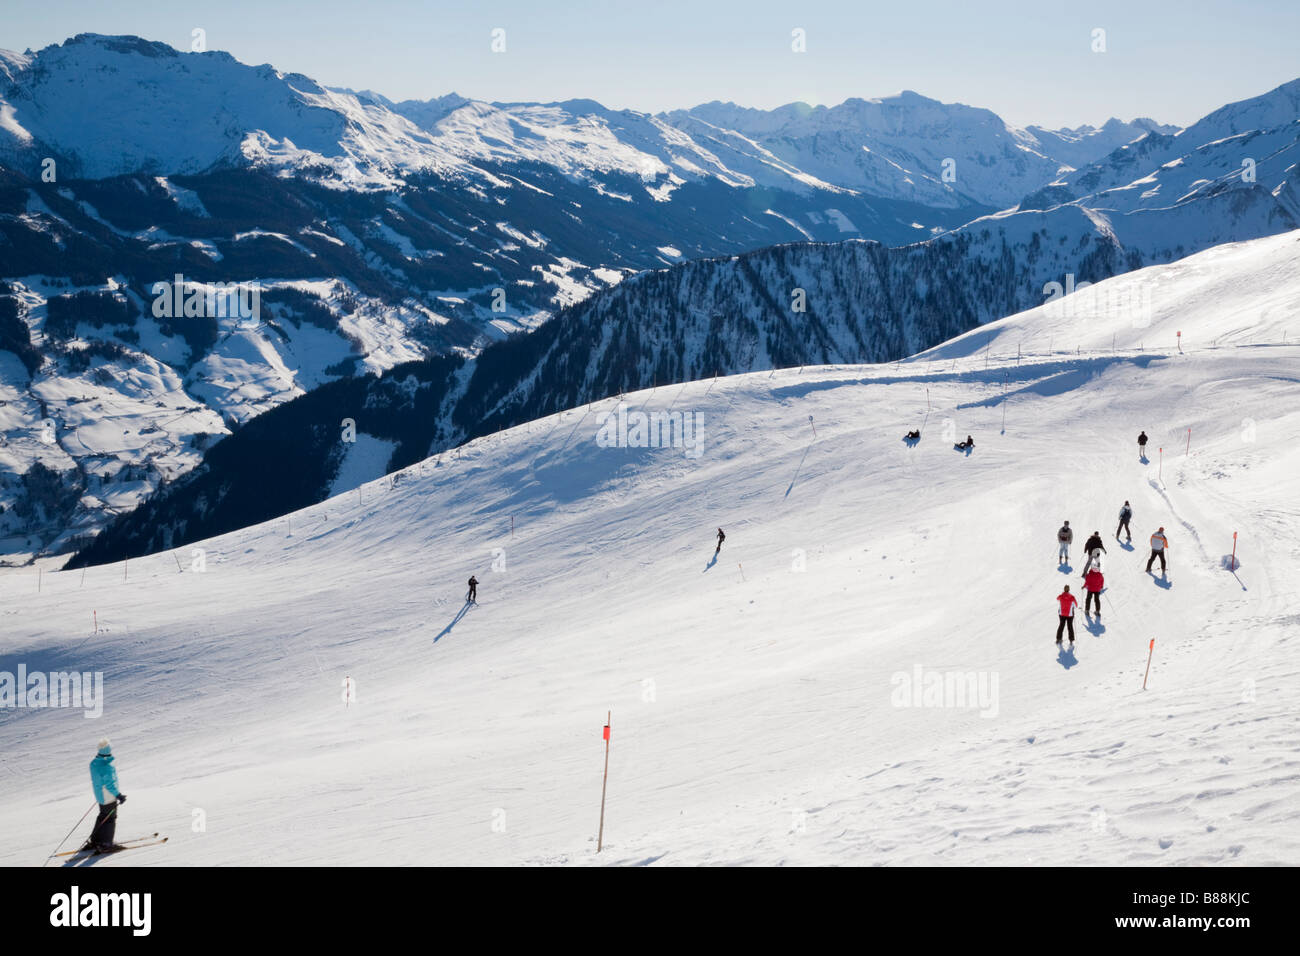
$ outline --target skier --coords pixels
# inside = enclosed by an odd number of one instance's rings
[[[472,603],[476,604],[476,591],[478,583],[476,577],[472,575],[468,582],[469,590],[467,596],[467,603]]]
[[[1094,568],[1085,577],[1086,598],[1085,603],[1085,615],[1088,615],[1090,606],[1095,602],[1097,619],[1100,623],[1101,606],[1100,602],[1101,592],[1104,587],[1104,577],[1099,568]]]
[[[957,444],[955,447],[960,450],[973,449],[974,445],[973,439],[969,434],[965,441]]]
[[[1088,558],[1083,572],[1085,576],[1092,567],[1100,567],[1100,555],[1105,549],[1099,531],[1094,531],[1085,544],[1084,548]]]
[[[1070,592],[1069,586],[1065,585],[1062,593],[1057,597],[1059,616],[1058,628],[1056,634],[1056,644],[1061,645],[1063,631],[1068,627],[1070,646],[1074,647],[1073,613],[1077,606],[1077,599]]]
[[[1154,561],[1158,556],[1161,566],[1162,574],[1166,573],[1166,562],[1165,553],[1170,546],[1162,526],[1150,537],[1151,553],[1145,571],[1150,572]]]
[[[1119,522],[1115,536],[1118,540],[1120,530],[1124,531],[1127,539],[1127,543],[1131,543],[1131,531],[1129,527],[1129,523],[1132,516],[1132,509],[1128,500],[1126,500],[1119,513]]]
[[[114,841],[117,808],[126,801],[126,795],[118,790],[118,779],[109,738],[102,738],[99,742],[97,754],[89,764],[93,791],[99,806],[99,812],[91,835],[83,849],[89,849],[98,854],[112,851],[119,848]]]
[[[717,538],[717,546],[715,550],[715,558],[720,552],[721,544],[725,541],[725,535],[722,529],[718,527]]]
[[[1073,540],[1073,532],[1069,525],[1068,519],[1059,530],[1057,534],[1057,539],[1059,544],[1058,559],[1058,566],[1068,563],[1069,557],[1068,553],[1069,547]]]
[[[904,435],[904,440],[919,440],[921,436],[920,430],[913,430]]]
[[[1140,459],[1145,458],[1145,449],[1148,439],[1148,438],[1143,430],[1138,436],[1139,456]]]

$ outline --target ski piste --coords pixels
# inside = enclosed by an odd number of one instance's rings
[[[159,833],[156,832],[150,835],[119,841],[115,846],[121,849],[128,849],[165,843],[170,838],[166,837],[159,838]],[[68,857],[82,854],[93,855],[95,851],[91,848],[82,847],[74,850],[64,851],[53,854],[52,857]],[[120,850],[110,850],[109,854]]]

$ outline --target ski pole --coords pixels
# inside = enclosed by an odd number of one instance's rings
[[[88,809],[64,838],[59,843],[42,865],[42,867],[52,858],[55,856],[66,841],[76,830],[81,824],[89,813],[99,805],[96,801]]]

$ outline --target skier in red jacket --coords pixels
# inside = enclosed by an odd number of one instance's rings
[[[1070,592],[1070,587],[1066,585],[1063,591],[1056,599],[1059,606],[1059,621],[1056,636],[1056,643],[1061,645],[1063,631],[1068,627],[1070,644],[1072,648],[1074,642],[1073,615],[1077,605],[1077,599]]]
[[[1097,621],[1100,621],[1100,596],[1104,586],[1104,578],[1099,568],[1094,568],[1085,575],[1085,588],[1086,592],[1085,609],[1085,615],[1087,616],[1092,605],[1095,601]]]

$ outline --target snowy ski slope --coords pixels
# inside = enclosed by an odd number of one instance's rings
[[[105,859],[96,865],[364,864],[1300,864],[1300,723],[1295,702],[1300,546],[1300,347],[1280,344],[1300,310],[1300,233],[1289,233],[1117,278],[1092,289],[1087,318],[1056,303],[994,323],[904,364],[769,371],[627,395],[628,411],[689,411],[703,420],[703,450],[599,447],[597,421],[617,397],[486,438],[284,519],[204,543],[205,572],[188,550],[82,571],[0,574],[0,671],[102,670],[106,701],[97,721],[69,708],[0,710],[0,863],[38,866],[89,803],[87,765],[102,734],[113,738],[126,803],[118,836],[163,831],[171,842]],[[1064,582],[1080,593],[1081,539],[1096,527],[1107,541],[1103,627],[1078,619],[1074,654],[1056,651],[1054,598]],[[1144,574],[1146,537],[1162,524],[1172,540],[1167,581]],[[595,855],[606,710],[613,723],[604,852]],[[977,701],[903,693],[919,677],[984,690]],[[1134,329],[1124,282],[1153,284],[1149,323]],[[1070,574],[1056,569],[1054,531],[1067,517],[1078,531]],[[1112,537],[1122,500],[1133,502],[1134,551]],[[1134,438],[1143,427],[1152,438],[1150,462],[1138,461]],[[481,606],[464,608],[465,581],[478,576]],[[968,432],[978,443],[969,457],[952,448]],[[1141,687],[1151,638],[1156,641],[1147,690]],[[914,449],[899,440],[910,427],[924,430]],[[1236,570],[1223,564],[1239,531]],[[716,526],[728,536],[712,562]]]

